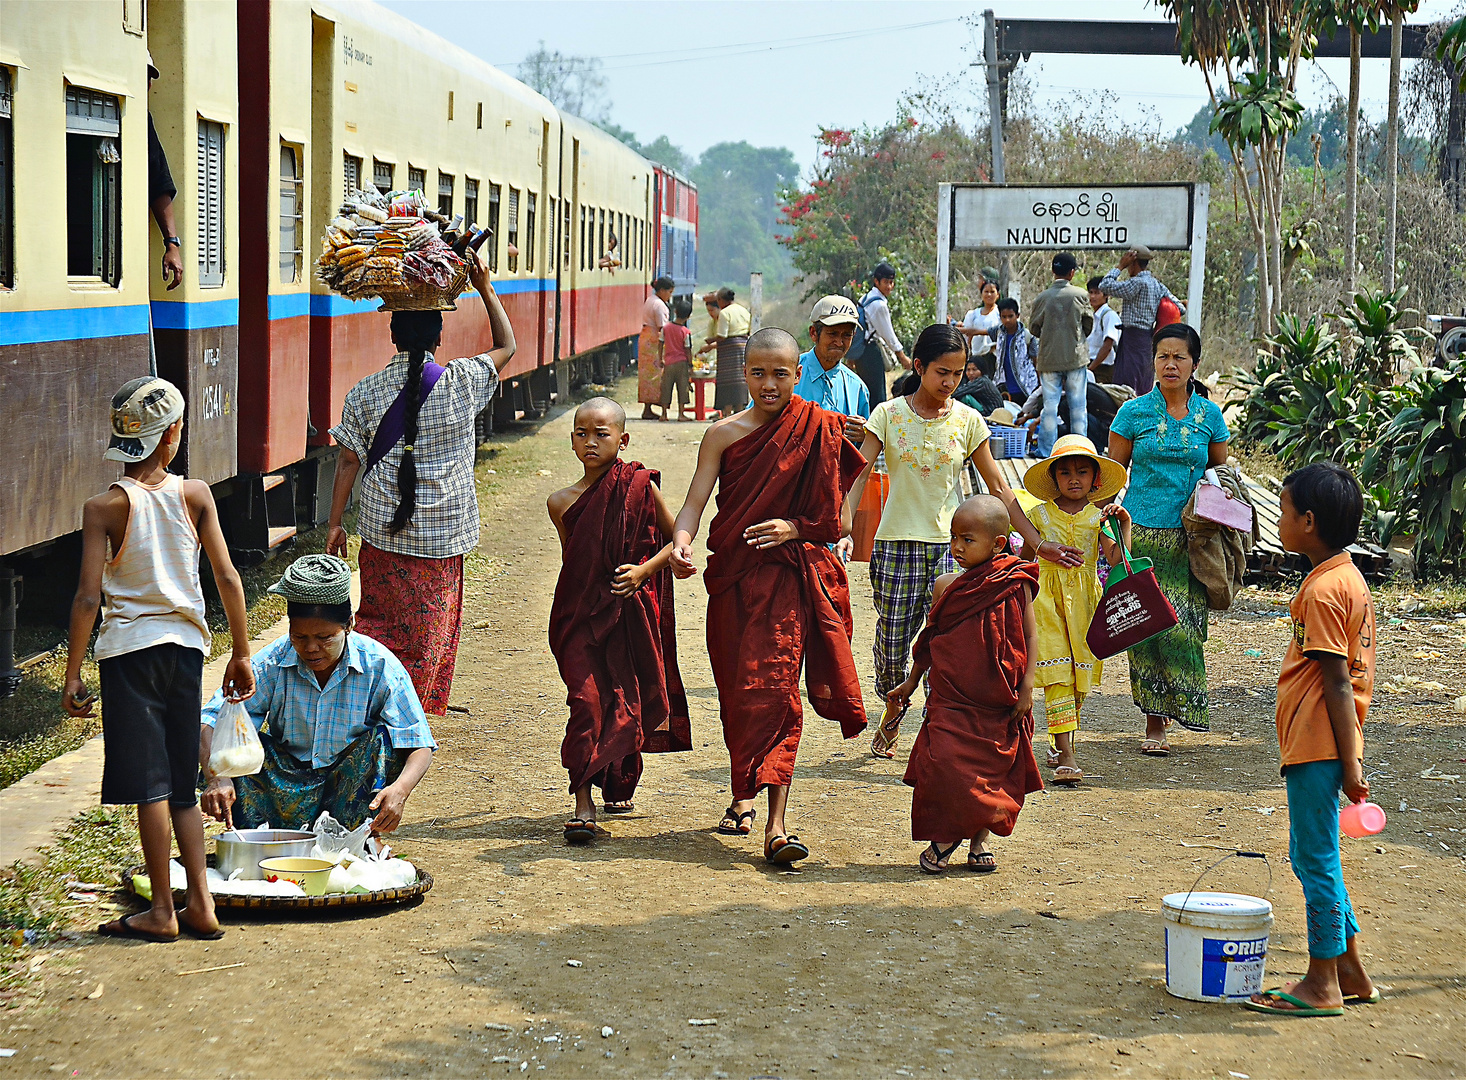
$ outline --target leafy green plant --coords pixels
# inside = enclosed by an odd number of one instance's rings
[[[1271,447],[1275,431],[1271,426],[1284,404],[1296,391],[1292,374],[1315,363],[1338,355],[1339,340],[1330,330],[1327,323],[1311,316],[1306,322],[1296,315],[1285,313],[1279,316],[1276,331],[1264,339],[1264,346],[1258,350],[1253,371],[1238,371],[1227,382],[1245,394],[1237,434],[1241,441]]]
[[[1219,101],[1211,123],[1211,131],[1222,136],[1232,147],[1242,149],[1259,145],[1265,141],[1284,139],[1296,129],[1303,115],[1303,108],[1282,76],[1275,71],[1245,72],[1234,85],[1233,94]]]
[[[1373,377],[1379,385],[1391,385],[1396,373],[1416,366],[1419,362],[1419,352],[1410,340],[1409,334],[1423,335],[1423,331],[1402,328],[1398,325],[1405,315],[1419,315],[1415,310],[1402,307],[1408,286],[1402,286],[1392,291],[1377,290],[1355,293],[1352,306],[1335,315],[1345,323],[1354,348],[1355,364]]]
[[[1355,470],[1378,433],[1387,414],[1385,400],[1389,395],[1336,354],[1287,372],[1288,384],[1272,407],[1273,419],[1266,425],[1270,433],[1261,444],[1289,465],[1301,465],[1326,459]]]
[[[1383,483],[1401,495],[1400,515],[1405,522],[1397,531],[1414,530],[1417,561],[1422,568],[1442,569],[1450,565],[1459,570],[1466,555],[1466,360],[1457,360],[1446,367],[1417,368],[1404,385],[1390,392],[1390,397],[1401,406],[1375,443],[1363,456],[1360,472],[1367,483]]]

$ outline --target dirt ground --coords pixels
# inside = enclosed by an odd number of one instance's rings
[[[995,843],[1000,873],[919,875],[902,772],[913,724],[895,762],[874,761],[864,739],[842,743],[837,726],[808,713],[790,820],[814,851],[796,872],[766,869],[758,842],[713,833],[729,791],[715,692],[702,643],[706,596],[699,578],[679,585],[677,618],[697,750],[649,759],[633,817],[609,821],[613,837],[588,850],[566,848],[559,829],[570,807],[558,754],[565,706],[544,630],[559,560],[544,497],[576,476],[565,414],[506,438],[480,464],[485,524],[480,559],[472,560],[453,712],[436,729],[441,752],[410,804],[397,847],[436,878],[425,903],[360,919],[230,919],[222,942],[134,945],[87,938],[44,959],[40,996],[0,1017],[0,1076],[595,1075],[624,1076],[1453,1076],[1466,1071],[1466,903],[1464,786],[1420,773],[1466,774],[1462,719],[1451,706],[1466,670],[1466,623],[1381,615],[1381,682],[1408,676],[1450,689],[1404,685],[1379,697],[1368,726],[1367,767],[1391,822],[1378,843],[1345,841],[1345,872],[1362,925],[1365,955],[1386,999],[1336,1020],[1279,1020],[1166,995],[1160,896],[1186,888],[1212,863],[1236,847],[1268,853],[1277,919],[1267,960],[1268,986],[1302,973],[1307,961],[1301,893],[1287,863],[1287,814],[1272,723],[1273,689],[1287,634],[1276,599],[1256,593],[1212,628],[1213,733],[1175,735],[1170,759],[1143,758],[1123,660],[1107,667],[1102,694],[1087,705],[1080,751],[1088,782],[1032,796],[1012,839]],[[674,508],[686,490],[702,425],[633,422],[631,455],[661,469]],[[852,566],[857,658],[869,687],[873,615],[864,567]],[[1261,862],[1229,860],[1202,885],[1259,895],[1268,885]]]

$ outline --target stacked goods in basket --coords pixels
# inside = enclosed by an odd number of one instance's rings
[[[337,217],[326,226],[322,252],[316,262],[318,278],[331,289],[351,299],[380,298],[389,310],[450,310],[467,283],[466,253],[489,236],[486,230],[475,233],[474,225],[460,218],[450,219],[428,207],[420,190],[383,193],[370,189],[348,193]]]

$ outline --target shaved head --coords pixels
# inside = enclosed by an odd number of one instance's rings
[[[992,537],[1006,536],[1011,528],[1011,519],[1008,509],[1001,500],[989,494],[978,494],[964,501],[954,513],[953,522],[954,530],[960,525],[972,527]]]
[[[746,355],[770,353],[784,355],[793,360],[797,366],[799,351],[797,340],[787,331],[776,327],[765,327],[754,334],[747,340]]]
[[[578,423],[583,415],[591,415],[598,416],[608,419],[612,426],[624,431],[626,424],[626,414],[624,409],[618,402],[603,396],[597,396],[586,401],[577,407],[574,416],[574,421]]]

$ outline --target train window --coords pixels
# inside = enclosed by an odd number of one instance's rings
[[[448,93],[448,102],[447,119],[451,121],[454,119],[454,110],[455,96],[454,91],[450,90]]]
[[[478,194],[479,182],[475,179],[465,177],[465,200],[464,221],[465,227],[478,221]]]
[[[143,0],[123,0],[123,14],[122,23],[124,32],[141,37],[146,33],[146,5]]]
[[[606,210],[602,208],[598,212],[598,231],[596,247],[596,252],[602,257],[606,252]]]
[[[426,194],[426,170],[422,168],[418,168],[414,167],[409,164],[408,171],[408,190],[413,190],[420,191]]]
[[[510,273],[518,272],[518,256],[516,252],[518,247],[519,227],[519,191],[512,187],[508,189],[507,210],[507,222],[506,226],[507,242],[514,250],[509,251],[507,256],[508,264],[507,268]]]
[[[562,200],[562,233],[561,240],[563,253],[562,257],[564,270],[568,272],[571,267],[571,206],[569,200]]]
[[[438,175],[438,212],[450,218],[453,214],[454,176],[440,171]]]
[[[303,178],[301,165],[303,160],[302,148],[283,143],[280,147],[279,267],[280,283],[292,283],[300,280],[303,254]]]
[[[586,270],[587,246],[587,208],[583,206],[580,208],[579,223],[579,269]]]
[[[490,271],[497,272],[499,267],[501,185],[490,183],[489,187],[488,210],[486,225],[491,231],[491,235],[487,243],[489,265]]]
[[[12,76],[10,68],[0,67],[0,287],[12,289],[14,282],[13,235],[13,179],[12,104]]]
[[[535,264],[537,195],[533,192],[526,192],[526,217],[525,234],[526,238],[525,259],[525,270],[533,273]]]
[[[199,118],[197,122],[197,207],[198,229],[195,241],[198,250],[199,284],[203,287],[221,287],[224,281],[224,184],[225,130],[224,125]]]
[[[477,129],[482,129],[483,125],[483,102],[477,102],[477,116],[476,125]]]
[[[121,259],[120,107],[117,97],[70,86],[66,90],[66,134],[67,170],[66,187],[68,276],[96,278],[116,287],[120,279]]]
[[[373,158],[373,182],[378,191],[386,193],[393,189],[394,173],[395,169],[393,163]]]
[[[360,189],[362,185],[362,159],[345,152],[344,157],[344,189],[346,194]]]

